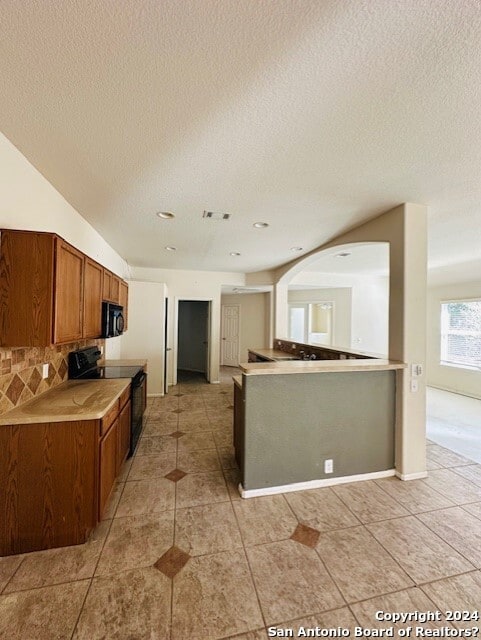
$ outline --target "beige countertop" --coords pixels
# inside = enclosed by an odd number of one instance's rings
[[[69,380],[14,409],[0,416],[0,426],[21,424],[101,419],[114,404],[121,394],[130,384],[130,379],[124,378],[119,379],[87,380]]]
[[[268,358],[275,362],[280,360],[285,361],[296,360],[296,357],[289,354],[284,351],[273,349],[253,349],[249,348],[248,351],[265,358]]]
[[[384,359],[359,359],[351,360],[348,359],[344,360],[290,361],[276,362],[254,363],[241,363],[239,367],[246,375],[262,375],[304,373],[341,372],[393,370],[406,368],[407,365],[401,362]]]
[[[234,383],[237,387],[242,388],[242,376],[233,376],[232,379]]]

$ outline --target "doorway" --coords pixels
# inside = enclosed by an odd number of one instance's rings
[[[177,379],[184,377],[188,374],[197,374],[201,379],[209,381],[209,353],[210,301],[200,300],[178,300],[177,338]]]

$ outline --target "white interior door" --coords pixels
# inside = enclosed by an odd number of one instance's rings
[[[222,318],[221,363],[225,366],[238,366],[239,362],[240,320],[240,310],[239,305],[222,305]]]

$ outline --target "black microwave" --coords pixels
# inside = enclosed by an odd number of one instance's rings
[[[122,335],[124,328],[123,306],[104,301],[102,303],[102,338],[108,338]]]

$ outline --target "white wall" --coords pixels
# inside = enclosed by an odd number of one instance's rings
[[[357,350],[384,355],[388,354],[389,326],[389,278],[376,276],[358,276],[346,274],[337,274],[306,271],[298,274],[293,278],[290,284],[314,286],[318,286],[319,290],[313,288],[304,290],[305,300],[313,295],[313,291],[318,291],[327,299],[333,299],[336,304],[335,323],[335,338],[332,346],[343,347],[350,347]],[[346,295],[338,292],[351,290],[348,309]],[[301,291],[289,290],[289,302],[293,294],[298,295]]]
[[[0,226],[6,228],[53,232],[59,235],[83,252],[123,278],[129,278],[129,269],[127,263],[102,237],[63,197],[12,144],[6,137],[0,134]]]
[[[440,305],[442,301],[460,299],[481,298],[481,282],[459,284],[434,287],[428,289],[427,308],[427,384],[436,387],[474,397],[481,398],[481,371],[477,371],[440,364]]]
[[[237,273],[158,269],[138,267],[132,267],[132,277],[137,280],[165,283],[169,300],[168,323],[169,328],[168,341],[168,346],[172,348],[169,364],[169,384],[172,384],[175,377],[177,363],[176,344],[176,322],[177,316],[176,307],[179,299],[198,299],[211,300],[211,334],[209,378],[211,382],[219,382],[220,336],[220,312],[221,289],[222,285],[244,286],[245,282],[245,274]]]
[[[123,358],[147,359],[148,363],[148,395],[162,395],[163,390],[164,322],[166,288],[164,284],[148,282],[129,281],[129,304],[128,331],[120,337],[121,344],[119,356]]]
[[[0,228],[21,229],[26,230],[52,232],[56,233],[93,259],[123,278],[129,278],[129,268],[126,262],[102,237],[63,197],[19,151],[6,137],[0,134]],[[120,338],[106,339],[105,357],[110,358],[120,357]]]
[[[387,356],[388,352],[389,310],[389,279],[385,277],[358,277],[352,288],[352,313],[351,346],[355,349]]]
[[[257,293],[253,294],[221,295],[221,305],[237,304],[240,308],[240,343],[239,362],[248,362],[248,348],[269,348],[272,346],[269,342],[270,304],[270,293]]]

